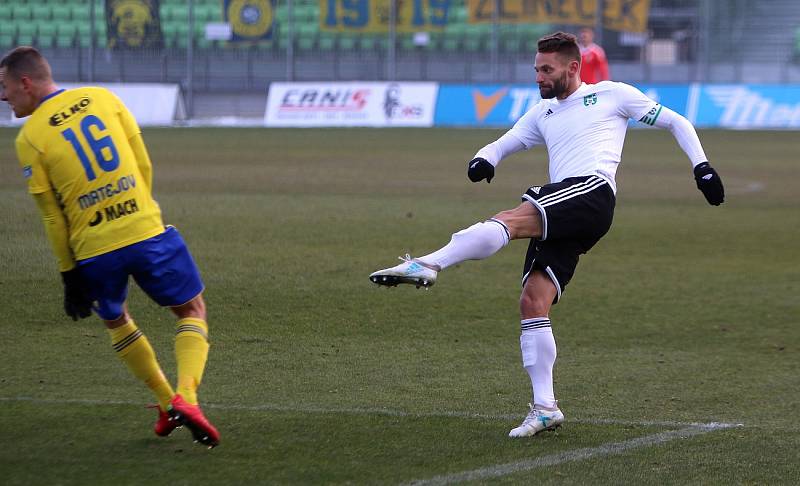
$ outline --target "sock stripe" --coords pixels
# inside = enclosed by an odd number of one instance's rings
[[[534,318],[528,319],[521,320],[521,330],[523,331],[539,329],[547,328],[551,328],[551,321],[547,318]]]
[[[505,232],[507,242],[510,241],[510,232],[507,226],[501,221],[497,219],[493,218],[490,218],[485,221],[487,222],[492,222],[496,223],[502,227]]]
[[[199,334],[207,340],[208,338],[206,330],[200,326],[188,324],[182,324],[177,327],[176,335],[177,335],[183,332],[194,332]]]
[[[136,329],[136,330],[118,342],[113,344],[112,345],[116,352],[120,352],[138,339],[143,336],[143,334],[140,329]]]

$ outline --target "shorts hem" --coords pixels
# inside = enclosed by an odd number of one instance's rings
[[[547,238],[548,230],[547,216],[545,210],[534,198],[527,194],[523,194],[523,199],[530,203],[539,211],[542,219],[542,236],[538,239],[544,242]]]
[[[177,304],[159,304],[160,306],[165,307],[178,307],[186,304],[190,302],[196,298],[204,292],[206,286],[202,286],[201,289],[190,298],[184,302]]]

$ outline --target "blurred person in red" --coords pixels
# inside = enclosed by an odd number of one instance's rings
[[[588,84],[595,84],[601,81],[610,79],[608,63],[605,52],[602,47],[594,43],[594,30],[588,27],[582,27],[579,32],[578,38],[581,57],[581,64],[580,77],[582,81]]]

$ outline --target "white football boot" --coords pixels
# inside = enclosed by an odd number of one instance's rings
[[[422,287],[428,288],[436,282],[438,272],[413,260],[411,256],[407,254],[403,257],[398,258],[404,262],[393,267],[376,271],[369,276],[370,280],[377,285],[390,286],[396,286],[399,284],[414,284],[417,288]]]
[[[523,421],[521,425],[513,429],[509,433],[509,437],[514,438],[532,436],[537,434],[545,430],[554,430],[562,424],[564,420],[564,414],[558,409],[552,411],[540,409],[528,403],[530,409],[529,413]]]

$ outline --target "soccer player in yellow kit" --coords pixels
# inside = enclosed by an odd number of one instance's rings
[[[163,224],[159,207],[152,197],[152,167],[137,122],[118,97],[104,88],[93,87],[65,90],[55,86],[48,61],[33,47],[19,47],[9,52],[0,62],[0,84],[3,98],[18,117],[30,116],[16,138],[16,149],[29,190],[41,213],[47,236],[57,258],[65,289],[65,312],[75,320],[86,317],[94,310],[106,325],[115,352],[135,376],[147,385],[158,400],[159,416],[154,428],[156,435],[165,436],[181,424],[190,429],[196,441],[212,447],[219,443],[219,433],[205,417],[198,403],[196,390],[201,381],[208,353],[206,311],[200,274],[177,229]],[[178,318],[175,348],[178,372],[177,387],[174,391],[161,369],[151,345],[132,319],[126,304],[129,275],[158,304],[169,307]]]

